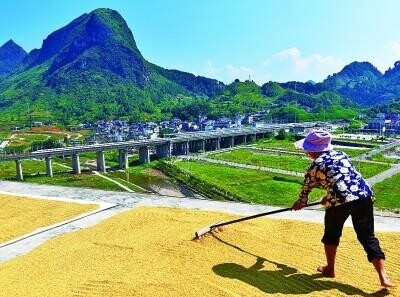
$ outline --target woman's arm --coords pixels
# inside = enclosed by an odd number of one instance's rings
[[[316,176],[317,168],[315,164],[313,163],[307,171],[304,180],[303,185],[299,194],[299,196],[298,200],[294,203],[292,207],[294,210],[298,210],[304,207],[308,202],[308,198],[309,194],[314,187],[316,183]]]

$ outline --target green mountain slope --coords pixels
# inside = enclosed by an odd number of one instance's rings
[[[12,40],[10,40],[3,44],[0,48],[0,81],[6,77],[12,74],[17,71],[18,67],[23,60],[27,54],[24,49],[23,49]]]
[[[293,82],[283,83],[269,82],[261,86],[251,81],[241,82],[237,80],[228,86],[216,80],[198,76],[177,70],[165,69],[146,60],[138,48],[131,31],[120,14],[114,10],[101,8],[83,15],[51,34],[44,40],[41,48],[32,50],[18,65],[17,72],[0,81],[0,115],[3,119],[24,118],[33,116],[47,120],[59,121],[64,124],[103,119],[122,118],[141,121],[158,120],[174,117],[193,120],[200,115],[207,115],[216,118],[224,115],[232,117],[241,114],[263,110],[269,111],[266,117],[277,118],[289,121],[298,120],[351,118],[357,114],[357,105],[340,93],[351,85],[351,82],[365,76],[367,81],[386,80],[391,87],[397,80],[397,69],[382,75],[371,65],[355,64],[348,67],[322,84]]]
[[[24,60],[21,71],[9,77],[0,83],[0,113],[6,116],[12,113],[25,112],[28,102],[37,113],[50,113],[52,117],[66,123],[77,121],[122,117],[138,120],[162,119],[161,109],[157,105],[160,101],[180,96],[212,96],[223,91],[225,86],[218,81],[174,70],[168,70],[152,64],[144,59],[137,47],[131,31],[124,20],[116,11],[109,9],[97,9],[91,13],[82,15],[64,27],[52,33],[44,40],[41,49],[32,50]]]

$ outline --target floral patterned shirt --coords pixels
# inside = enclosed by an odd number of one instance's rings
[[[333,151],[323,152],[310,166],[305,175],[303,186],[300,192],[298,201],[305,205],[307,204],[309,194],[313,188],[322,188],[328,191],[327,192],[325,206],[328,207],[335,206],[359,199],[374,199],[372,190],[368,184],[356,170],[346,154],[340,151]]]

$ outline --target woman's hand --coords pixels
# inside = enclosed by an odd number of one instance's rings
[[[304,205],[301,201],[297,200],[293,205],[292,207],[293,208],[291,209],[296,211],[301,209],[305,206]]]
[[[328,203],[327,199],[327,195],[325,195],[320,202],[320,204],[324,206],[325,207],[329,206],[328,205],[327,203]]]

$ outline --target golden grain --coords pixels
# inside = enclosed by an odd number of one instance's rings
[[[91,204],[83,204],[41,199],[22,197],[4,195],[0,194],[0,243],[2,243],[19,237],[23,235],[34,231],[39,228],[52,225],[72,218],[80,214],[96,209],[99,205]]]
[[[379,283],[372,266],[368,263],[352,229],[345,228],[338,256],[337,279],[320,278],[316,273],[315,268],[324,262],[324,254],[320,239],[323,225],[296,221],[263,218],[229,226],[215,236],[209,235],[199,240],[192,240],[195,231],[221,219],[228,220],[236,217],[221,213],[168,208],[138,208],[120,214],[91,228],[64,235],[49,241],[30,253],[0,265],[0,296],[117,296],[121,297],[136,296],[252,296],[368,296],[379,289]],[[387,269],[394,283],[400,286],[400,253],[398,246],[400,239],[400,233],[378,233],[379,237],[387,255]],[[392,297],[398,291],[392,290]]]

